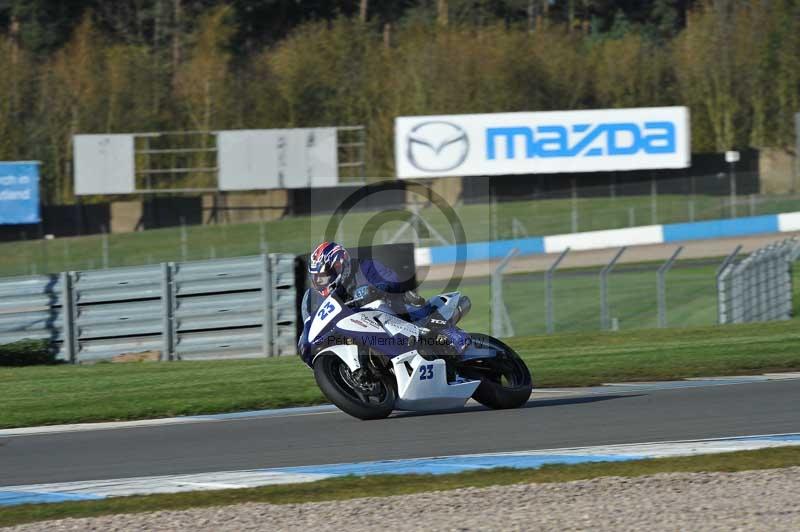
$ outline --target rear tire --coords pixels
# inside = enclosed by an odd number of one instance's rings
[[[372,383],[373,389],[369,390],[357,386],[353,374],[344,362],[337,356],[331,353],[321,353],[312,364],[316,381],[326,398],[344,412],[354,417],[364,420],[382,419],[388,417],[393,411],[396,398],[394,387],[390,384],[386,378]]]
[[[462,369],[462,374],[470,378],[479,378],[481,383],[473,394],[472,398],[483,405],[493,409],[507,409],[520,407],[529,400],[532,390],[532,382],[530,372],[521,357],[511,348],[499,340],[487,335],[475,333],[470,333],[474,345],[481,346],[485,349],[490,349],[498,353],[495,357],[484,359],[478,364],[471,364]]]

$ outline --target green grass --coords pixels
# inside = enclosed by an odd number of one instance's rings
[[[296,357],[274,359],[157,363],[99,364],[91,366],[50,366],[0,369],[0,428],[63,423],[135,419],[317,404],[324,402],[311,373]],[[758,324],[719,327],[626,331],[614,333],[578,333],[513,338],[508,342],[521,353],[532,371],[536,386],[589,386],[611,381],[660,380],[692,377],[800,370],[800,330],[795,322],[773,322]]]
[[[221,506],[250,502],[282,504],[343,500],[365,497],[387,496],[478,487],[524,483],[548,483],[590,479],[611,476],[634,477],[671,472],[729,472],[790,467],[800,465],[800,446],[760,450],[673,458],[571,465],[547,465],[537,469],[522,470],[498,469],[435,476],[425,475],[350,477],[330,479],[309,483],[231,490],[207,491],[161,495],[119,497],[105,500],[17,506],[0,509],[0,527],[36,521],[164,510],[180,510],[195,507]]]
[[[110,267],[135,265],[165,261],[192,260],[258,254],[261,249],[261,228],[259,223],[211,226],[188,226],[183,244],[180,227],[124,234],[113,234],[108,236],[108,263]],[[550,199],[530,201],[500,202],[496,204],[473,204],[456,207],[455,211],[464,227],[468,241],[483,241],[524,236],[513,231],[513,219],[522,222],[529,236],[568,233],[572,230],[572,199]],[[93,236],[17,242],[0,244],[0,276],[103,268],[102,236]],[[578,231],[585,231],[662,223],[689,221],[689,195],[658,195],[655,220],[652,211],[651,198],[643,191],[641,196],[622,196],[615,198],[582,198],[577,200]],[[265,223],[263,227],[264,240],[270,252],[305,253],[321,240],[330,216],[288,218]],[[725,204],[726,199],[719,196],[695,196],[694,220],[703,220],[729,217],[730,213]],[[356,212],[345,217],[342,236],[343,243],[352,246],[357,244],[365,226],[373,227],[374,212]],[[762,214],[800,210],[800,199],[787,197],[765,197],[754,214]],[[435,208],[427,208],[420,213],[447,239],[453,239],[453,233],[444,215]],[[375,243],[385,242],[400,226],[396,221],[379,228]],[[739,215],[750,214],[745,207],[740,207]],[[437,241],[427,240],[427,244],[436,245]]]
[[[0,368],[0,428],[89,421],[139,419],[167,416],[316,404],[324,402],[311,373],[297,357],[271,359],[173,363],[144,363],[44,366],[21,368]]]
[[[642,330],[626,332],[585,333],[519,338],[509,343],[523,355],[531,368],[538,386],[594,385],[612,381],[665,380],[694,377],[745,374],[800,370],[800,329],[795,321],[787,321],[744,325],[677,329]]]

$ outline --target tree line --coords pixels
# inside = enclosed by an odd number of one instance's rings
[[[128,2],[27,0],[0,0],[0,23],[6,24],[0,42],[0,160],[42,160],[43,198],[46,203],[72,203],[72,134],[85,133],[355,125],[367,125],[367,175],[393,175],[393,118],[402,115],[466,113],[671,105],[691,107],[693,151],[718,151],[744,147],[791,146],[794,142],[793,115],[800,110],[800,3],[795,0],[737,0],[614,2],[607,0],[351,0],[236,0],[225,3],[209,0],[135,0]]]

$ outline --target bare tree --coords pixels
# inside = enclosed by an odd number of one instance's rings
[[[182,13],[181,0],[173,0],[173,24],[172,47],[172,61],[173,81],[177,81],[177,74],[181,59],[181,25]]]
[[[385,23],[383,27],[383,43],[386,48],[389,48],[391,45],[391,32],[392,28],[390,23]]]
[[[570,33],[574,30],[575,11],[575,0],[568,0],[567,5],[568,29]]]
[[[360,0],[359,11],[359,20],[363,23],[367,22],[368,14],[368,0]]]
[[[537,0],[528,0],[527,12],[528,28],[528,32],[533,32],[535,28],[536,24],[536,16],[537,11],[536,8],[536,4]]]
[[[437,22],[439,26],[446,27],[448,24],[448,4],[447,0],[437,0]]]

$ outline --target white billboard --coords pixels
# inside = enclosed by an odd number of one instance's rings
[[[301,129],[244,130],[217,131],[217,140],[219,179],[219,188],[226,191],[289,188],[322,187],[336,186],[338,179],[337,135],[336,128],[307,128]]]
[[[674,168],[690,167],[690,129],[688,107],[661,107],[599,110],[536,112],[398,117],[395,121],[395,155],[397,177],[402,178],[579,172]]]
[[[129,134],[91,134],[89,135],[74,135],[73,140],[74,183],[75,195],[114,194],[124,194],[133,193],[135,188],[134,136]]]

